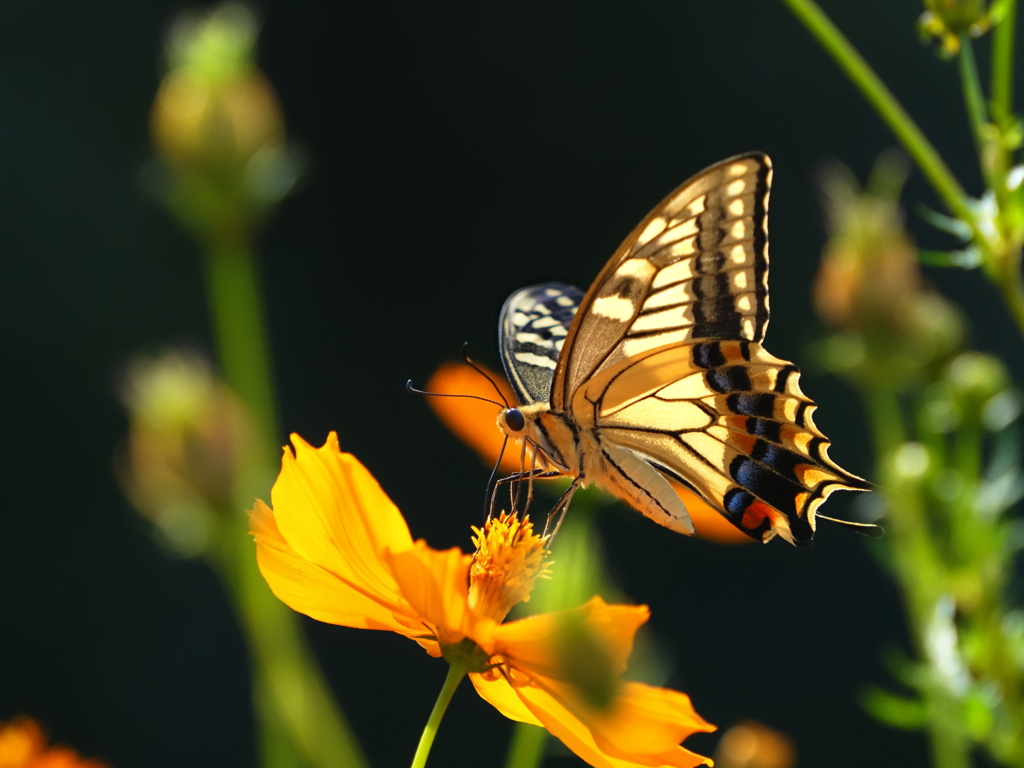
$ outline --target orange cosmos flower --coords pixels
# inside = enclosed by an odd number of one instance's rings
[[[531,522],[504,515],[474,530],[475,557],[455,548],[439,552],[412,538],[402,515],[356,457],[341,452],[333,432],[319,450],[293,434],[295,452],[285,449],[281,473],[271,492],[273,509],[257,500],[251,519],[259,566],[274,593],[294,609],[322,621],[358,628],[391,630],[416,641],[431,655],[465,667],[478,693],[510,719],[543,726],[588,763],[603,768],[634,766],[673,766],[689,768],[711,761],[678,745],[693,732],[715,730],[694,711],[686,694],[633,682],[617,682],[617,695],[606,708],[590,703],[563,674],[558,663],[557,628],[568,619],[588,627],[617,676],[624,670],[636,631],[650,616],[645,606],[608,605],[598,597],[575,609],[501,624],[512,605],[527,599],[536,579],[547,575],[545,539],[533,533]]]
[[[62,747],[48,747],[45,734],[40,726],[32,718],[20,717],[9,723],[0,723],[0,768],[105,768],[104,764],[91,760],[82,759],[74,750]]]
[[[446,426],[481,455],[485,463],[493,465],[501,448],[504,436],[495,425],[496,412],[493,405],[476,400],[437,397],[428,398],[428,402]],[[669,479],[673,487],[684,502],[694,524],[697,535],[716,542],[734,544],[749,543],[753,540],[734,526],[720,513],[689,488]],[[488,382],[468,365],[451,362],[443,364],[427,382],[428,391],[445,394],[464,394],[493,399],[496,394]],[[520,471],[521,454],[517,446],[510,443],[499,465],[501,471],[510,474]],[[478,363],[498,383],[508,402],[515,403],[516,399],[504,377],[488,370]]]

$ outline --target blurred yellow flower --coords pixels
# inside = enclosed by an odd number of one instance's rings
[[[734,726],[724,733],[715,754],[716,767],[721,768],[791,768],[795,764],[796,754],[791,740],[783,734],[755,721],[745,721]]]
[[[485,463],[493,465],[502,446],[504,435],[495,425],[496,413],[492,404],[465,398],[433,397],[427,400],[442,422],[481,456]],[[720,543],[743,544],[753,541],[693,491],[669,478],[670,483],[684,502],[692,520],[698,536]],[[493,399],[496,394],[489,383],[469,366],[461,363],[448,362],[441,365],[427,382],[427,391],[445,394],[461,394]],[[502,456],[498,469],[508,475],[520,471],[521,453],[516,446],[509,446]],[[505,378],[477,363],[496,382],[508,402],[513,403],[517,400]]]
[[[644,606],[609,605],[597,597],[577,608],[500,624],[512,605],[527,598],[535,580],[546,575],[545,539],[533,533],[531,522],[504,515],[475,530],[476,556],[467,555],[457,548],[439,551],[412,539],[403,516],[356,457],[341,452],[333,432],[319,450],[293,434],[295,452],[285,449],[281,472],[271,494],[274,509],[257,500],[251,519],[260,569],[276,595],[294,609],[321,621],[358,628],[391,630],[414,640],[433,656],[466,666],[478,693],[508,718],[544,727],[589,764],[602,767],[649,766],[697,766],[709,760],[678,745],[691,733],[715,729],[695,713],[686,694],[632,682],[617,681],[617,694],[605,708],[592,704],[563,674],[558,664],[557,629],[568,619],[584,624],[603,649],[605,658],[618,676],[624,669],[637,630],[650,614]]]
[[[96,761],[84,759],[71,749],[57,746],[48,747],[45,734],[39,724],[27,717],[19,717],[8,723],[0,723],[0,768],[105,768],[104,764]]]

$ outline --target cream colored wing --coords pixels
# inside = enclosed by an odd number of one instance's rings
[[[624,241],[587,292],[571,326],[554,377],[550,405],[560,411],[572,401],[572,394],[594,374],[647,350],[697,339],[762,340],[768,321],[767,207],[772,171],[767,155],[751,152],[714,164],[683,184],[656,207]]]

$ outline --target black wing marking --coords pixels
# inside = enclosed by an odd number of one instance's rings
[[[515,292],[507,300],[502,308],[499,326],[499,344],[505,371],[521,404],[547,402],[550,396],[551,384],[564,341],[583,295],[581,289],[562,283],[553,282],[527,287]]]

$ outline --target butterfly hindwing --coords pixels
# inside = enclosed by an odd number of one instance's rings
[[[842,488],[862,488],[863,483],[840,468],[827,457],[828,441],[812,422],[814,404],[800,389],[797,367],[768,353],[756,342],[722,340],[678,345],[645,352],[601,373],[577,392],[574,414],[592,413],[603,441],[625,447],[642,456],[664,472],[689,486],[744,532],[758,540],[779,533],[795,543],[808,543],[813,535],[813,513],[832,491]]]
[[[580,289],[566,284],[553,282],[521,289],[512,294],[502,308],[499,325],[499,344],[504,368],[520,403],[547,402],[550,396],[551,384],[564,341],[583,295]]]

